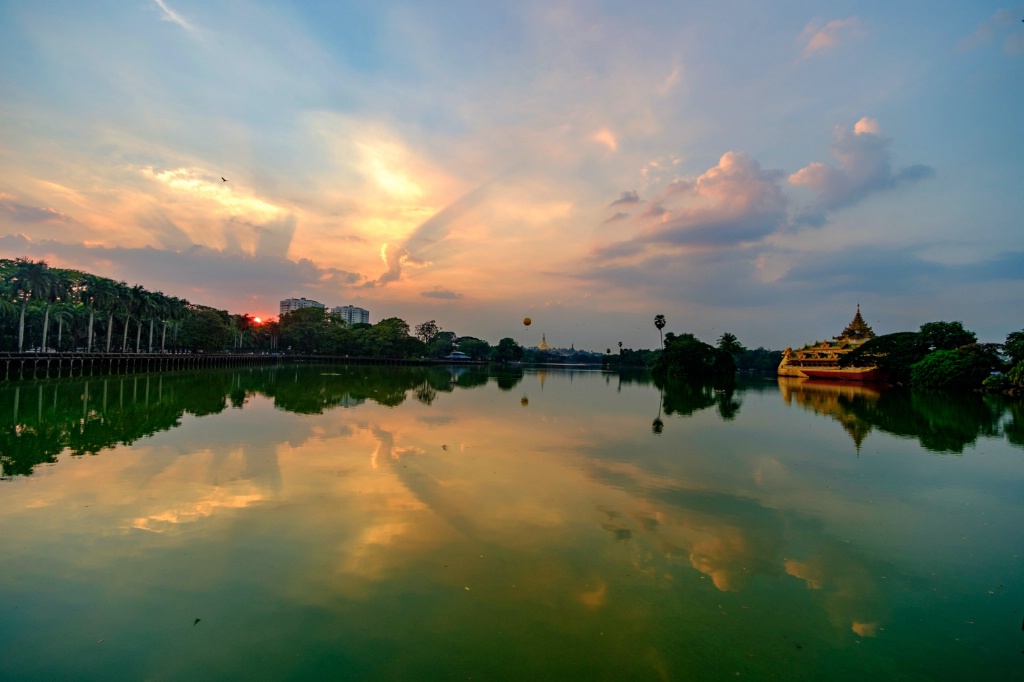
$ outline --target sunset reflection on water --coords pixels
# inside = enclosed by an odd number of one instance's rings
[[[0,414],[11,415],[4,447],[16,447],[30,431],[39,465],[0,483],[4,616],[3,674],[16,677],[79,670],[87,677],[173,679],[200,665],[214,678],[277,678],[349,673],[367,679],[449,677],[635,679],[735,676],[852,679],[876,670],[985,668],[999,674],[1019,669],[1016,636],[1003,626],[1021,592],[1020,448],[985,427],[965,441],[958,421],[959,456],[943,458],[871,410],[883,398],[760,383],[718,394],[709,388],[676,396],[674,387],[592,371],[526,370],[514,376],[416,371],[387,375],[359,368],[285,368],[230,373],[197,387],[168,374],[146,402],[111,402],[134,377],[94,378],[20,387],[16,410],[9,386],[0,388]],[[134,425],[130,445],[111,439],[93,454],[75,454],[75,432],[94,428],[100,442],[107,424]],[[108,408],[80,421],[73,397],[105,392]],[[39,452],[48,439],[65,447],[51,464]],[[860,442],[851,441],[850,423],[865,424]],[[650,432],[654,414],[665,420],[662,433]],[[716,405],[729,401],[728,420]]]

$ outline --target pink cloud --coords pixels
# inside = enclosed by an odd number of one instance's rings
[[[856,122],[852,129],[837,125],[830,150],[839,162],[838,167],[819,162],[814,162],[790,175],[789,182],[794,185],[806,186],[816,194],[820,209],[831,209],[858,202],[871,192],[892,188],[898,185],[916,181],[933,175],[933,170],[927,166],[916,165],[893,172],[891,164],[891,138],[883,136],[878,122],[865,117]]]
[[[744,153],[728,152],[721,157],[718,163],[695,179],[673,182],[650,200],[635,220],[642,225],[640,233],[633,239],[601,247],[595,251],[598,258],[619,258],[635,255],[651,244],[662,247],[727,246],[758,240],[786,223],[787,201],[781,188],[783,175],[780,171],[765,170],[753,159]]]
[[[817,20],[808,24],[802,33],[798,42],[804,43],[803,58],[808,58],[815,53],[831,49],[848,39],[863,34],[860,20],[854,16],[849,18],[832,20],[823,25]]]

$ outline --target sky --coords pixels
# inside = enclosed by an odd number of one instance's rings
[[[1024,4],[958,3],[581,1],[287,2],[218,0],[0,1],[0,257],[42,259],[238,313],[273,317],[283,297],[368,308],[372,323],[392,316],[491,341],[510,335],[522,344],[593,349],[658,347],[654,315],[666,315],[666,331],[692,333],[712,344],[727,330],[748,347],[794,347],[840,334],[858,308],[877,334],[916,329],[928,321],[961,321],[983,341],[1000,342],[1024,323]]]

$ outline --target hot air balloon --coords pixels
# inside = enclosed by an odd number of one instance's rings
[[[530,317],[525,317],[523,320],[523,324],[526,326],[530,326],[532,323],[532,321]]]

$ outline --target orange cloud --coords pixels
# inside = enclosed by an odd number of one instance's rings
[[[616,151],[618,147],[618,143],[615,134],[607,128],[604,128],[592,134],[591,139],[594,141],[604,145],[611,151]]]

